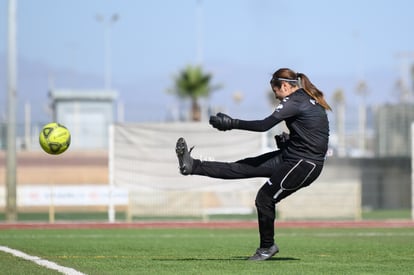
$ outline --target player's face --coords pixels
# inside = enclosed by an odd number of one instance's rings
[[[276,98],[280,100],[281,100],[285,97],[285,93],[283,88],[283,84],[281,87],[273,86],[272,85],[272,89],[274,93]]]
[[[275,93],[275,97],[280,100],[281,100],[290,94],[291,94],[292,90],[287,82],[282,82],[281,85],[281,87],[273,86],[272,87],[273,92]]]

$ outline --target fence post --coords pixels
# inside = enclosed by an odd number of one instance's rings
[[[109,147],[108,151],[109,157],[108,156],[109,183],[108,190],[109,195],[108,200],[108,221],[111,223],[115,222],[115,214],[114,197],[113,199],[114,193],[114,170],[113,165],[114,165],[113,161],[114,155],[113,157],[114,151],[114,125],[112,124],[113,125],[109,125]]]
[[[50,197],[49,214],[49,223],[53,224],[55,221],[55,214],[54,197],[54,185],[53,180],[50,185]]]
[[[411,217],[414,221],[414,164],[413,160],[414,152],[414,123],[411,123]]]

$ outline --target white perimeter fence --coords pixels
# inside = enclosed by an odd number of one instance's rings
[[[257,155],[273,149],[266,148],[267,140],[265,134],[238,130],[222,132],[214,129],[206,123],[140,123],[136,124],[118,124],[111,126],[110,133],[109,166],[110,188],[121,187],[129,190],[129,217],[140,216],[154,217],[159,216],[198,216],[207,217],[212,214],[246,214],[255,212],[254,202],[256,193],[266,179],[260,178],[237,180],[226,180],[216,179],[200,176],[182,176],[179,172],[177,159],[175,153],[175,145],[178,137],[184,137],[189,147],[195,146],[192,155],[203,160],[233,161],[243,158]],[[308,188],[299,191],[290,197],[282,201],[278,206],[279,218],[285,219],[308,218],[347,218],[356,219],[360,218],[361,200],[361,183],[356,181],[325,180],[321,178]],[[110,216],[113,220],[113,207],[110,206]]]

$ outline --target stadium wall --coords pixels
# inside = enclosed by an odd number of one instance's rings
[[[327,161],[319,181],[336,182],[339,180],[360,181],[361,185],[361,206],[365,209],[411,209],[411,158],[407,157],[368,158],[337,158],[329,157]]]

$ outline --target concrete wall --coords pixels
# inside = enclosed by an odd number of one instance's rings
[[[389,158],[332,158],[328,158],[325,168],[319,180],[332,182],[332,185],[339,180],[361,181],[362,195],[361,201],[363,208],[374,209],[388,209],[411,208],[411,158],[407,157],[393,157]]]

